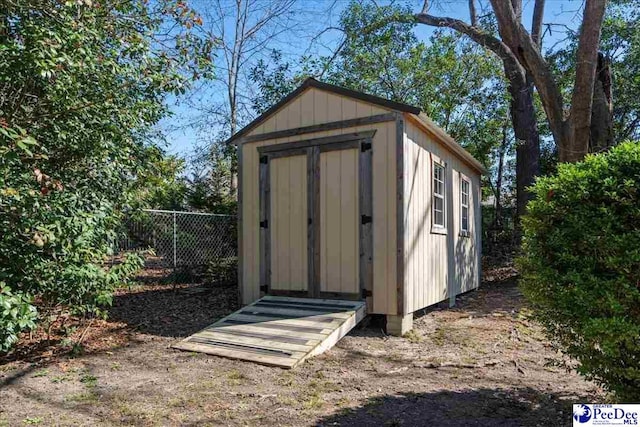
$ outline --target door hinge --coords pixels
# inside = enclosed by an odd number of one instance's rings
[[[362,298],[372,297],[372,292],[371,290],[363,289],[362,288],[361,293]]]
[[[372,149],[372,143],[370,142],[362,142],[361,145],[361,152],[364,152]]]
[[[372,222],[372,217],[368,215],[361,215],[361,224],[364,225]]]
[[[260,287],[260,291],[263,292],[267,293],[268,291],[268,285],[261,285]]]
[[[262,220],[264,221],[260,221],[259,226],[260,224],[260,228],[268,228],[268,220]]]
[[[308,225],[312,225],[313,221],[312,218],[308,218]]]
[[[268,156],[264,155],[262,156],[260,156],[259,161],[262,164],[267,164],[268,162]]]

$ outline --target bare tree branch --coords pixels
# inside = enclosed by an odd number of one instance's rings
[[[556,141],[563,141],[565,136],[565,130],[563,112],[563,101],[562,96],[550,69],[537,46],[529,35],[517,16],[510,2],[499,0],[490,0],[497,18],[500,34],[503,40],[516,54],[519,61],[529,72],[540,94],[543,106],[549,121],[552,132]]]
[[[534,5],[534,9],[532,21],[532,26],[531,35],[533,42],[537,45],[539,50],[541,48],[542,36],[542,23],[544,12],[545,0],[536,0]]]
[[[569,115],[565,114],[562,95],[549,66],[540,52],[540,23],[543,10],[543,0],[536,1],[532,35],[528,33],[518,18],[518,11],[513,7],[513,3],[500,0],[490,0],[498,22],[499,31],[503,41],[516,53],[518,60],[527,71],[537,88],[555,140],[559,149],[560,161],[576,161],[582,159],[589,150],[590,137],[593,133],[591,125],[594,90],[596,75],[598,52],[601,30],[606,4],[606,0],[586,0],[580,34],[576,62],[576,72]]]
[[[513,9],[516,18],[516,22],[520,23],[522,20],[522,0],[511,0],[511,5]]]
[[[343,39],[336,49],[334,51],[332,55],[328,61],[324,64],[323,69],[319,76],[316,77],[323,77],[324,75],[329,69],[331,65],[336,59],[346,44],[347,40],[348,39],[344,38]]]
[[[421,14],[427,14],[428,12],[429,6],[429,2],[428,0],[424,0],[423,6],[422,9]]]
[[[471,26],[476,27],[477,27],[478,22],[476,9],[475,4],[475,0],[469,0],[469,6],[470,20]]]
[[[454,18],[446,17],[438,17],[422,12],[414,16],[416,21],[424,24],[436,27],[444,27],[453,29],[468,36],[474,41],[492,51],[502,59],[515,60],[515,56],[511,51],[508,46],[492,35],[468,24],[463,21]]]

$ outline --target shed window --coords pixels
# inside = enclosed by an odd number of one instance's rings
[[[434,162],[433,167],[433,226],[443,228],[445,227],[445,167],[441,164]]]
[[[470,183],[465,179],[461,179],[461,184],[460,188],[461,196],[461,232],[469,232],[469,195]]]

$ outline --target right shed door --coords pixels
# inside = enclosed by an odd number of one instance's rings
[[[321,295],[357,295],[360,289],[359,275],[360,241],[359,230],[360,223],[359,204],[359,159],[360,149],[345,149],[320,152],[319,166],[320,170],[319,189],[320,242],[319,271],[319,290]]]

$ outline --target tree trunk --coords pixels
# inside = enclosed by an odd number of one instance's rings
[[[500,148],[498,161],[498,165],[495,189],[495,215],[493,223],[493,230],[502,229],[502,187],[503,177],[504,161],[507,148],[507,143],[508,139],[507,134],[508,125],[505,123],[503,129],[502,142]]]
[[[536,87],[549,122],[550,127],[559,152],[559,161],[564,162],[580,161],[589,150],[591,131],[592,104],[594,92],[594,83],[596,79],[597,55],[606,4],[607,0],[585,0],[583,16],[576,55],[576,68],[570,112],[567,119],[562,93],[550,67],[541,53],[538,44],[521,24],[518,14],[510,2],[499,0],[490,0],[497,20],[499,32],[502,40],[517,56],[518,61],[530,75]]]
[[[569,123],[568,141],[564,141],[566,155],[560,160],[573,162],[582,160],[589,151],[592,129],[591,123],[593,111],[594,88],[598,79],[596,74],[599,61],[598,49],[600,41],[601,29],[607,0],[586,0],[576,56],[576,73],[572,96]],[[600,129],[600,124],[596,125]]]
[[[599,53],[594,88],[591,118],[589,149],[591,153],[604,151],[614,145],[614,139],[612,115],[613,109],[611,87],[611,70],[610,61],[601,53]]]
[[[535,178],[539,173],[540,148],[539,143],[539,137],[533,104],[533,92],[530,84],[528,87],[522,91],[512,92],[513,101],[512,102],[512,113],[514,125],[514,133],[516,133],[516,187],[517,217],[519,218],[526,213],[526,205],[531,199],[531,193],[526,189],[534,184]]]
[[[521,69],[517,68],[509,61],[504,61],[505,73],[508,79],[508,90],[511,96],[510,111],[516,142],[516,204],[517,218],[526,213],[526,206],[532,195],[526,189],[534,183],[535,178],[539,173],[540,151],[539,138],[533,96],[533,84],[523,73]]]
[[[539,140],[533,97],[532,85],[527,79],[524,68],[520,64],[514,52],[504,43],[489,33],[485,32],[480,29],[469,25],[458,19],[432,16],[427,13],[429,2],[425,1],[422,12],[415,15],[415,20],[423,24],[436,27],[447,27],[466,35],[480,45],[492,51],[503,61],[504,69],[508,82],[508,89],[512,99],[510,107],[512,122],[517,141],[516,150],[516,186],[517,210],[518,216],[525,212],[526,205],[530,198],[526,188],[532,184],[539,171],[539,159],[540,155]],[[516,6],[521,2],[515,1]]]
[[[228,153],[230,160],[229,194],[233,198],[237,200],[238,180],[238,162],[237,155],[233,147],[228,147],[232,149]],[[234,135],[237,129],[237,107],[235,95],[235,83],[233,95],[230,94],[230,135]]]

